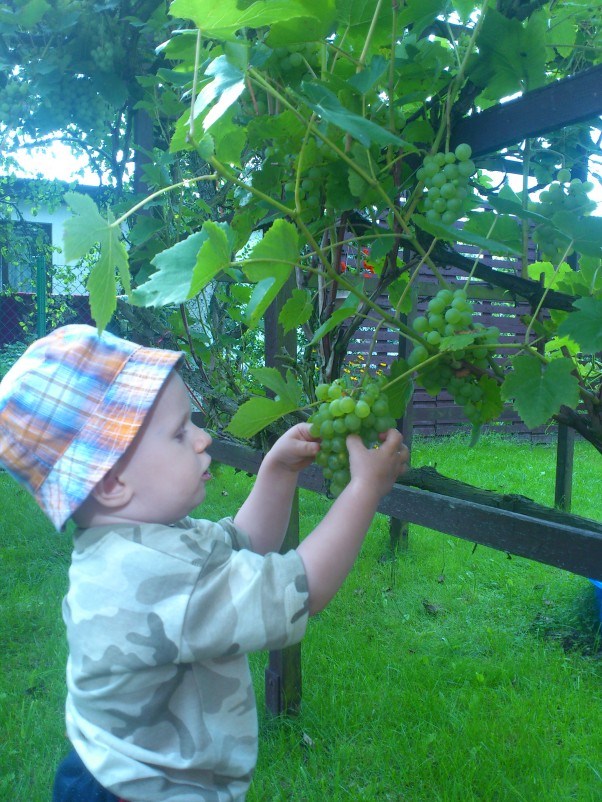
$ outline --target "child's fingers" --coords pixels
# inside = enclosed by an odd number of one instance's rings
[[[356,434],[349,434],[346,439],[346,443],[350,458],[351,460],[354,454],[358,454],[367,450],[362,441],[360,437]]]
[[[301,440],[305,440],[311,442],[317,442],[318,438],[313,437],[310,432],[310,424],[306,423],[300,423],[295,425],[292,430],[297,438]]]
[[[400,432],[396,429],[389,429],[384,434],[384,438],[378,448],[383,448],[391,452],[400,451],[402,447],[405,447],[403,443],[403,438]]]

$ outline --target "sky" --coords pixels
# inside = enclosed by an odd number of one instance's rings
[[[26,150],[17,151],[14,157],[21,169],[17,171],[20,177],[35,178],[40,174],[48,180],[75,181],[83,184],[95,186],[99,185],[98,176],[87,168],[87,160],[85,156],[75,156],[70,148],[62,143],[56,142],[42,153]],[[78,174],[80,170],[84,170],[84,176]]]

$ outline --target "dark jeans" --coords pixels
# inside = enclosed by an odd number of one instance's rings
[[[94,778],[87,769],[76,752],[72,750],[59,766],[55,779],[52,802],[121,802],[116,796],[102,787]]]

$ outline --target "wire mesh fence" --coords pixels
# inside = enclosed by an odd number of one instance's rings
[[[10,273],[11,281],[4,280],[0,289],[0,373],[34,340],[59,326],[76,322],[93,324],[84,277],[68,266],[49,266],[45,257],[41,256],[33,263],[25,265],[18,275]]]

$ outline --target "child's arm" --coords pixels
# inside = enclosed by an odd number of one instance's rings
[[[319,444],[309,433],[309,425],[302,423],[293,427],[281,436],[266,455],[261,465],[252,491],[234,518],[234,523],[249,536],[254,550],[261,554],[279,550],[287,529],[299,471],[310,465],[319,449]]]
[[[350,459],[351,481],[336,500],[321,523],[302,541],[297,550],[304,563],[309,587],[309,610],[311,616],[323,609],[335,594],[350,571],[357,556],[381,498],[389,492],[397,478],[405,469],[409,453],[398,430],[389,430],[384,441],[375,449],[366,449],[358,436],[352,435],[347,438]]]

